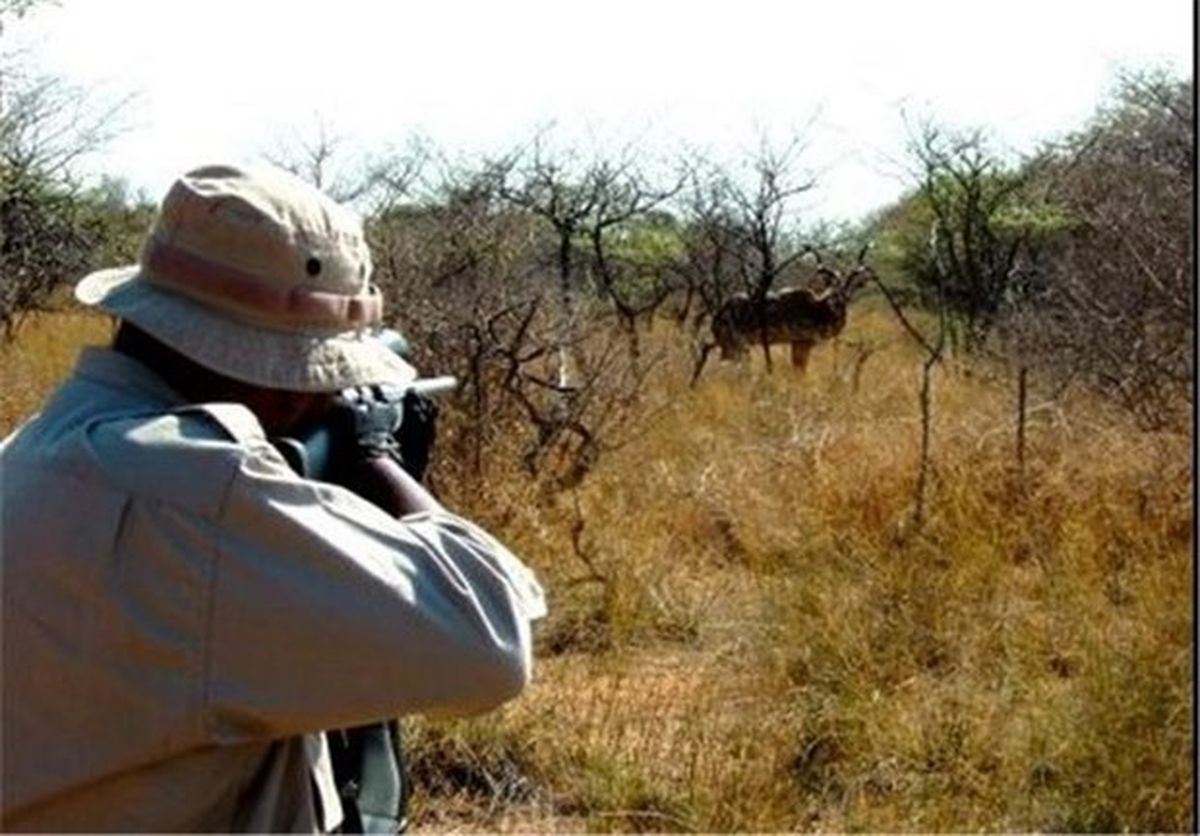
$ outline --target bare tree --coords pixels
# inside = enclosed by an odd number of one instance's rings
[[[683,221],[681,254],[673,266],[683,295],[674,315],[681,324],[688,324],[692,333],[699,333],[708,319],[727,297],[738,291],[739,279],[736,270],[739,237],[731,228],[722,193],[715,178],[707,178],[694,166],[690,173],[690,185],[680,212]]]
[[[599,343],[583,367],[584,375],[568,390],[537,371],[539,362],[557,347],[554,341],[536,335],[535,319],[541,300],[535,299],[503,311],[489,320],[488,329],[495,352],[503,366],[502,388],[519,406],[533,432],[520,457],[528,473],[536,476],[550,463],[556,488],[574,488],[587,476],[602,453],[620,445],[619,433],[630,417],[628,406],[644,385],[649,369],[634,369],[623,360],[612,334],[598,328],[586,341]]]
[[[602,256],[615,263],[624,259],[609,249],[619,237],[606,219],[628,205],[601,210],[603,191],[619,180],[592,172],[590,178],[569,178],[545,156],[524,150],[469,166],[438,158],[409,199],[372,214],[368,221],[368,235],[376,265],[376,279],[395,301],[388,314],[410,339],[418,366],[458,375],[462,387],[447,405],[444,442],[460,475],[469,482],[484,477],[493,453],[514,454],[524,470],[547,486],[561,489],[580,482],[605,451],[621,443],[631,406],[653,364],[632,367],[620,328],[615,330],[603,287],[596,276],[586,223],[600,219]],[[571,333],[564,332],[561,305],[564,274],[577,309]],[[570,381],[561,380],[561,356],[569,352],[576,362]],[[588,213],[567,213],[575,199],[590,207]],[[561,227],[573,229],[564,255]],[[590,200],[581,197],[584,188],[594,188]]]
[[[612,173],[596,166],[586,167],[573,155],[557,156],[546,147],[546,134],[537,134],[528,152],[516,152],[512,158],[516,163],[508,170],[511,176],[500,182],[500,193],[511,205],[521,208],[548,225],[553,242],[553,263],[558,285],[560,323],[558,385],[567,391],[576,385],[578,359],[572,349],[578,335],[581,298],[583,292],[577,244],[604,192],[606,180]]]
[[[917,475],[914,490],[914,509],[912,519],[912,530],[919,531],[923,526],[927,517],[928,489],[932,464],[932,414],[933,410],[932,383],[933,370],[941,363],[948,343],[949,329],[949,314],[946,296],[942,291],[940,280],[946,267],[939,265],[939,269],[934,273],[937,326],[934,334],[930,335],[917,326],[906,312],[896,292],[871,271],[869,275],[881,292],[898,320],[912,339],[924,352],[924,357],[918,398],[921,416],[921,439]],[[938,237],[941,227],[936,221],[931,230],[929,244],[933,259],[937,259],[944,250],[939,246]]]
[[[748,176],[737,176],[696,155],[688,162],[689,184],[682,207],[686,226],[684,252],[676,269],[685,288],[680,313],[681,320],[690,316],[694,355],[693,382],[697,379],[714,344],[704,332],[704,326],[729,299],[741,295],[754,311],[755,328],[769,372],[772,367],[770,351],[771,337],[768,297],[774,287],[788,274],[801,258],[817,250],[799,236],[795,199],[816,185],[811,175],[797,173],[798,159],[804,147],[796,137],[779,151],[764,140],[750,162]]]
[[[335,131],[323,115],[316,113],[311,130],[292,128],[274,142],[274,146],[259,153],[267,162],[291,173],[322,190],[340,202],[358,206],[368,213],[377,213],[408,198],[418,181],[430,154],[425,142],[416,136],[410,138],[403,149],[372,153],[356,152],[348,147],[346,137]]]
[[[365,178],[346,171],[344,136],[334,132],[325,116],[315,114],[313,130],[308,135],[294,128],[284,137],[277,139],[273,148],[262,152],[262,156],[274,166],[288,171],[325,192],[340,202],[348,202],[359,196],[366,187]]]
[[[499,198],[496,188],[497,173],[491,164],[473,170],[439,159],[406,200],[396,200],[381,205],[367,219],[367,235],[376,267],[375,281],[385,289],[389,320],[409,338],[414,360],[420,368],[456,374],[462,386],[454,401],[463,423],[451,436],[457,459],[471,464],[467,476],[479,476],[484,468],[487,449],[502,429],[504,418],[497,413],[503,396],[497,379],[496,360],[489,323],[535,295],[530,265],[535,262],[530,219],[510,210]]]
[[[595,204],[585,223],[585,234],[591,257],[590,267],[598,290],[611,304],[628,341],[630,360],[635,370],[641,368],[641,354],[637,323],[639,319],[657,310],[674,289],[667,276],[667,260],[635,250],[631,239],[639,231],[652,231],[648,222],[652,212],[676,195],[683,186],[682,178],[661,189],[651,184],[626,156],[617,164],[600,161],[595,163],[588,180],[596,194]],[[614,238],[624,239],[615,244]]]
[[[798,156],[804,148],[797,137],[779,151],[764,141],[750,162],[750,177],[736,177],[701,158],[690,163],[690,185],[685,216],[694,233],[687,257],[707,260],[685,266],[682,272],[694,282],[688,288],[704,301],[708,317],[733,293],[742,292],[756,306],[760,341],[769,372],[771,368],[770,344],[765,307],[768,294],[793,263],[814,249],[798,239],[794,200],[816,184],[810,176],[797,174]],[[702,357],[712,347],[697,346]]]

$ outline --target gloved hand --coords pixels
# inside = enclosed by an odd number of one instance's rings
[[[440,507],[419,484],[428,464],[434,438],[437,406],[428,398],[409,391],[400,402],[383,398],[380,394],[364,388],[350,392],[338,398],[327,419],[331,435],[331,464],[326,479],[349,489],[395,516]]]
[[[337,398],[326,419],[332,438],[333,461],[358,460],[386,455],[399,455],[399,448],[394,435],[402,420],[400,405],[375,396],[368,386],[346,392]]]
[[[324,479],[350,489],[379,505],[384,493],[375,473],[381,460],[400,463],[400,448],[394,434],[401,420],[399,405],[373,396],[369,389],[365,388],[349,391],[336,400],[326,419],[330,435],[329,467]]]
[[[436,436],[436,422],[439,411],[437,404],[429,397],[410,390],[405,393],[402,403],[402,417],[398,433],[393,433],[399,444],[400,459],[405,470],[417,480],[422,481],[428,466]]]

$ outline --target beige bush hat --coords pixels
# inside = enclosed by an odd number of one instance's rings
[[[139,264],[95,272],[76,285],[76,298],[127,320],[201,364],[226,376],[261,386],[296,391],[335,391],[352,386],[379,383],[402,385],[416,377],[415,370],[371,334],[382,318],[382,298],[370,281],[371,261],[358,216],[291,174],[275,169],[210,166],[190,171],[173,184],[144,243]]]

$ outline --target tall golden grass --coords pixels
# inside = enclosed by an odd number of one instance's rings
[[[512,472],[481,493],[445,488],[454,506],[486,522],[537,568],[548,588],[553,612],[540,629],[536,680],[524,696],[496,713],[468,721],[407,723],[416,828],[421,830],[556,831],[917,831],[1191,831],[1193,787],[1193,508],[1190,437],[1184,432],[1139,433],[1122,414],[1080,392],[1031,401],[1025,468],[1016,466],[1014,378],[981,362],[946,365],[935,377],[932,481],[927,521],[918,531],[910,519],[919,448],[918,356],[885,312],[860,305],[840,343],[819,347],[803,380],[786,368],[713,366],[692,390],[683,355],[665,363],[633,440],[608,456],[576,491],[548,495]],[[79,343],[105,335],[104,321],[72,316],[35,321],[4,353],[3,428],[32,408],[67,367]],[[878,345],[853,383],[853,343]]]
[[[72,307],[60,310],[30,314],[23,323],[15,340],[8,342],[0,341],[0,436],[6,435],[38,409],[46,396],[72,369],[79,351],[84,345],[106,345],[113,335],[113,320],[107,316]]]

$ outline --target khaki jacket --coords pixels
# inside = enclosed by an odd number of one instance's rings
[[[546,612],[541,589],[529,569],[478,526],[448,513],[411,515],[399,521],[340,487],[297,478],[268,442],[252,413],[237,404],[190,406],[141,364],[109,350],[90,349],[44,410],[0,446],[2,626],[0,825],[7,830],[314,832],[334,828],[341,818],[321,731],[426,710],[472,713],[493,707],[521,691],[531,673],[530,624]]]

